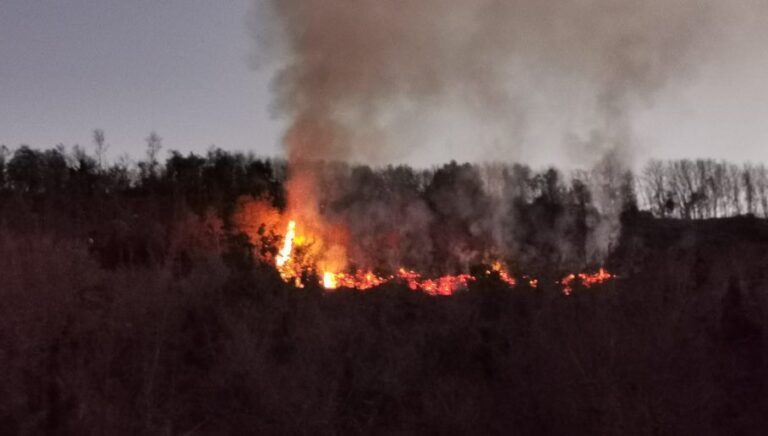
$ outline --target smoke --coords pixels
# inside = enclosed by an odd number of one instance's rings
[[[634,119],[664,92],[673,92],[688,81],[699,67],[725,47],[724,41],[748,11],[749,0],[739,0],[740,8],[714,0],[472,0],[259,0],[256,16],[257,34],[270,61],[279,67],[273,82],[273,111],[289,123],[283,142],[294,174],[303,174],[289,183],[289,211],[312,221],[321,213],[315,203],[332,202],[329,198],[348,193],[341,220],[358,248],[347,246],[348,256],[359,258],[380,253],[374,264],[402,263],[403,253],[385,251],[390,222],[402,223],[397,240],[417,240],[414,261],[431,257],[422,252],[454,254],[453,265],[482,255],[485,241],[498,241],[502,252],[524,255],[529,245],[523,236],[504,239],[512,231],[544,235],[532,246],[546,246],[561,259],[585,247],[587,259],[604,256],[618,237],[620,206],[604,187],[613,188],[639,153]],[[592,201],[602,217],[588,220],[586,240],[575,244],[566,235],[575,219],[544,203],[532,209],[539,221],[509,213],[516,209],[502,196],[492,196],[484,203],[481,193],[465,191],[471,170],[454,168],[444,190],[424,193],[426,199],[394,198],[357,191],[367,184],[323,189],[307,160],[350,161],[368,164],[403,163],[414,165],[450,160],[535,161],[543,156],[550,164],[596,168]],[[545,231],[535,231],[545,221]],[[463,235],[455,240],[443,235]]]
[[[594,163],[605,150],[616,149],[631,159],[634,139],[633,120],[635,112],[652,104],[658,93],[688,77],[711,51],[726,26],[722,7],[715,0],[652,0],[641,2],[614,0],[541,1],[537,0],[322,0],[260,0],[258,35],[280,69],[274,81],[274,111],[290,122],[284,139],[289,158],[317,158],[372,163],[417,161],[425,150],[452,158],[523,160],[536,154],[543,141],[555,140],[566,148],[566,157],[575,163]],[[468,150],[479,149],[474,156]]]

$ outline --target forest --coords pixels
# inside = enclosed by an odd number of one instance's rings
[[[103,132],[95,131],[93,153],[79,147],[0,149],[0,418],[1,434],[239,434],[244,428],[254,433],[315,434],[425,433],[436,434],[648,434],[761,434],[768,422],[766,346],[768,269],[768,171],[765,166],[708,160],[651,161],[634,173],[609,156],[589,170],[534,169],[522,164],[447,164],[426,169],[319,162],[323,213],[348,223],[360,260],[386,264],[392,258],[429,273],[458,273],[480,268],[491,246],[519,271],[537,276],[540,286],[504,287],[496,275],[483,276],[452,297],[432,297],[393,282],[365,292],[341,289],[330,293],[314,284],[300,290],[283,280],[273,266],[258,260],[275,247],[258,243],[240,220],[251,201],[265,201],[278,210],[286,208],[286,182],[293,171],[284,161],[212,148],[206,154],[163,152],[162,139],[154,133],[146,139],[146,156],[136,163],[125,157],[107,163]],[[566,270],[607,267],[617,278],[592,288],[577,284],[568,297],[554,283]],[[371,232],[389,232],[394,221],[406,241],[388,252]]]

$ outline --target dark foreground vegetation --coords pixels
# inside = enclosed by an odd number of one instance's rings
[[[623,209],[621,235],[605,264],[621,278],[594,289],[577,288],[569,298],[554,284],[559,272],[541,269],[539,289],[505,287],[493,276],[472,283],[468,291],[449,298],[433,298],[393,284],[364,293],[342,291],[328,295],[313,287],[298,290],[284,284],[272,268],[255,263],[251,243],[229,222],[240,195],[269,196],[278,207],[284,202],[282,165],[214,150],[204,157],[174,154],[163,164],[156,161],[157,151],[140,164],[103,167],[83,152],[18,150],[3,160],[0,211],[0,434],[348,434],[371,433],[491,434],[761,434],[768,425],[767,359],[768,222],[753,215],[709,220],[680,219],[749,212],[760,215],[760,191],[737,170],[733,186],[717,200],[703,188],[677,195],[672,191],[649,212],[638,211],[634,192],[645,192],[622,174],[611,187]],[[518,166],[513,174],[526,174],[520,209],[541,218],[577,207],[579,184],[567,185],[555,171],[537,174]],[[462,166],[448,166],[439,171],[410,173],[428,195],[430,186]],[[534,236],[527,241],[533,248],[552,241]]]

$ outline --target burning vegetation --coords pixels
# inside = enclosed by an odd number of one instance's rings
[[[474,167],[453,165],[451,173],[436,175],[448,184],[423,193],[433,200],[421,203],[419,190],[388,202],[386,181],[381,185],[376,198],[355,193],[356,201],[345,198],[340,201],[327,195],[320,201],[316,185],[298,177],[288,184],[288,207],[283,212],[274,207],[268,199],[242,199],[235,220],[237,226],[246,233],[260,255],[256,260],[275,268],[283,280],[301,289],[310,284],[331,291],[343,288],[364,291],[390,283],[399,283],[413,290],[436,296],[449,296],[464,290],[481,276],[491,277],[510,288],[523,284],[534,289],[540,283],[535,274],[527,275],[523,261],[518,265],[508,258],[511,253],[496,246],[493,232],[504,232],[503,226],[476,212],[501,213],[498,199],[493,199],[479,183],[465,192],[468,186],[473,186]],[[577,283],[589,288],[613,279],[614,275],[601,267],[597,272],[563,273],[562,278],[555,281],[565,295],[570,295]],[[376,172],[355,168],[347,182],[357,180],[356,188],[366,191],[376,184]],[[551,271],[569,265],[585,264],[586,259],[566,258],[561,254],[552,256],[552,264],[542,266]],[[423,205],[420,216],[412,217],[413,223],[382,206],[380,200],[393,208],[415,209]],[[406,231],[410,227],[422,229],[421,244],[415,246],[409,238],[416,232]],[[352,194],[352,189],[342,186],[338,180],[331,183]],[[581,239],[586,242],[588,235],[584,234]],[[362,171],[366,176],[354,175]],[[445,210],[444,218],[437,218]],[[563,245],[570,244],[564,237]],[[320,203],[326,204],[321,212]]]
[[[357,270],[350,272],[327,270],[317,266],[330,263],[322,260],[315,262],[310,258],[297,259],[294,255],[294,250],[298,251],[308,247],[315,239],[296,234],[297,222],[292,220],[288,223],[283,239],[283,243],[274,264],[283,280],[300,288],[305,287],[301,277],[313,277],[327,290],[344,288],[364,291],[394,281],[404,282],[410,290],[418,290],[430,295],[449,296],[460,290],[466,289],[468,283],[476,280],[476,277],[470,274],[446,275],[434,278],[425,278],[420,273],[400,267],[394,275],[381,275],[369,270]],[[573,287],[577,281],[587,288],[601,284],[616,277],[601,267],[598,272],[591,274],[587,273],[569,274],[558,282],[563,288],[563,293],[567,296],[573,292]],[[494,261],[490,267],[485,271],[486,275],[496,275],[499,280],[514,288],[518,282],[500,261]],[[524,279],[530,287],[536,288],[538,284],[537,279],[527,277]]]

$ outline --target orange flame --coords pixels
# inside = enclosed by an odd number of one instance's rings
[[[382,285],[392,280],[392,277],[386,278],[378,276],[372,272],[358,271],[354,274],[340,273],[334,273],[325,271],[323,274],[322,284],[325,289],[332,290],[342,288],[362,290],[368,290]]]
[[[616,276],[610,273],[602,267],[599,271],[593,274],[582,273],[576,274],[569,274],[559,282],[563,287],[563,292],[566,296],[573,294],[573,287],[577,278],[585,288],[590,288],[594,286],[605,282],[615,278]]]
[[[436,279],[424,279],[417,272],[411,271],[401,268],[398,272],[398,278],[406,282],[408,286],[411,290],[419,290],[430,295],[437,295],[446,296],[453,295],[456,291],[466,288],[469,282],[476,280],[473,276],[467,274],[442,276]]]
[[[516,280],[512,277],[500,261],[496,261],[491,264],[491,269],[486,271],[486,275],[490,275],[492,272],[498,274],[499,279],[511,287],[517,286]]]
[[[344,228],[326,224],[315,209],[307,207],[297,213],[302,219],[291,219],[286,222],[274,208],[265,208],[261,199],[256,206],[242,205],[244,209],[236,217],[238,224],[256,244],[278,245],[279,235],[265,243],[263,237],[265,225],[271,234],[281,233],[277,226],[284,226],[284,234],[276,255],[259,257],[259,261],[273,264],[284,281],[300,288],[305,287],[301,277],[318,276],[318,284],[328,291],[339,289],[369,290],[391,282],[403,282],[409,289],[435,296],[449,296],[467,288],[477,278],[469,274],[447,275],[435,278],[425,278],[418,272],[401,267],[394,275],[382,276],[370,270],[360,269],[347,273],[346,242],[346,232]],[[587,289],[617,277],[602,268],[594,274],[587,273],[569,274],[558,281],[564,295],[568,296],[572,294],[577,281]],[[490,262],[490,267],[484,272],[488,276],[495,276],[512,289],[520,283],[500,260]],[[523,275],[520,279],[534,290],[539,287],[539,279]],[[266,217],[254,216],[255,212],[266,213]]]
[[[291,255],[293,248],[293,243],[295,236],[295,229],[296,225],[295,221],[290,221],[288,225],[287,231],[284,240],[284,244],[278,255],[276,259],[276,265],[279,269],[283,268],[286,264],[291,259]]]

